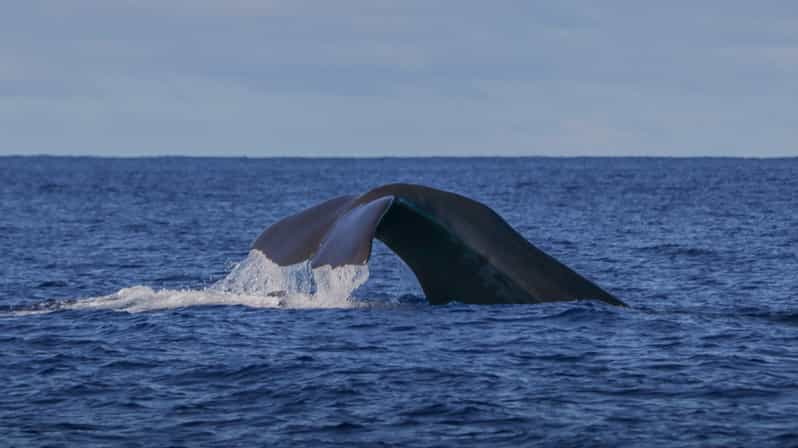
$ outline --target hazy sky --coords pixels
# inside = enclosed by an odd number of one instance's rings
[[[370,0],[356,1],[244,0],[14,0],[4,3],[0,17],[0,154],[77,154],[122,155],[177,154],[208,155],[646,155],[798,156],[798,3],[794,1],[498,1]]]

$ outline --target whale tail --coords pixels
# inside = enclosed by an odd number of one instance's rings
[[[381,240],[412,269],[430,304],[443,304],[453,300],[474,304],[531,303],[584,299],[597,299],[613,305],[626,306],[623,302],[531,244],[490,208],[478,202],[456,194],[422,186],[406,184],[391,184],[374,189],[360,196],[344,196],[332,199],[281,220],[269,227],[257,238],[252,247],[261,251],[274,262],[284,266],[307,261],[314,267],[325,266],[361,265],[368,262],[374,237]]]

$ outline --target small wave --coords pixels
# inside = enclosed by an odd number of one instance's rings
[[[738,314],[740,316],[756,319],[761,319],[775,323],[793,326],[798,326],[798,312],[791,310],[754,310],[752,311],[745,311]]]
[[[661,254],[673,256],[698,257],[711,256],[717,255],[717,252],[711,249],[695,247],[686,247],[681,245],[669,243],[662,243],[664,244],[649,245],[635,248],[637,251]]]
[[[599,302],[587,300],[581,300],[577,301],[554,303],[545,308],[542,308],[543,315],[535,319],[550,320],[572,323],[594,323],[599,315],[608,317],[617,316],[620,310],[619,308]]]
[[[40,288],[48,288],[63,287],[67,286],[67,283],[63,281],[57,280],[49,280],[40,283],[35,287]]]
[[[140,285],[122,289],[110,295],[74,300],[51,300],[20,309],[13,309],[10,314],[17,316],[47,313],[66,310],[106,310],[125,311],[131,313],[210,305],[238,305],[256,308],[346,308],[359,306],[360,302],[352,299],[352,293],[368,279],[368,265],[350,265],[334,268],[327,266],[312,269],[307,262],[285,267],[278,266],[259,251],[253,249],[246,259],[236,265],[226,277],[209,287],[201,290],[179,290],[169,289],[155,290],[147,286]]]

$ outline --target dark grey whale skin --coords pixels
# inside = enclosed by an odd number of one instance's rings
[[[359,196],[344,196],[332,199],[281,220],[265,230],[252,245],[278,265],[285,266],[309,260],[313,267],[324,266],[362,265],[368,262],[374,237],[381,240],[411,268],[431,304],[444,304],[454,300],[471,304],[502,304],[537,303],[585,299],[596,299],[613,305],[626,306],[623,302],[531,244],[490,208],[478,202],[457,194],[418,185],[406,184],[389,184],[371,190]]]

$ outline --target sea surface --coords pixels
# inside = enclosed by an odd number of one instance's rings
[[[0,446],[510,446],[798,446],[798,159],[519,158],[395,159],[99,158],[0,157]],[[587,301],[534,305],[428,305],[409,269],[382,244],[376,244],[370,265],[314,272],[300,266],[281,270],[249,247],[260,232],[277,220],[333,196],[359,193],[389,182],[419,183],[467,195],[492,207],[531,242],[627,302],[628,309]],[[280,287],[291,292],[281,298],[267,293]]]

